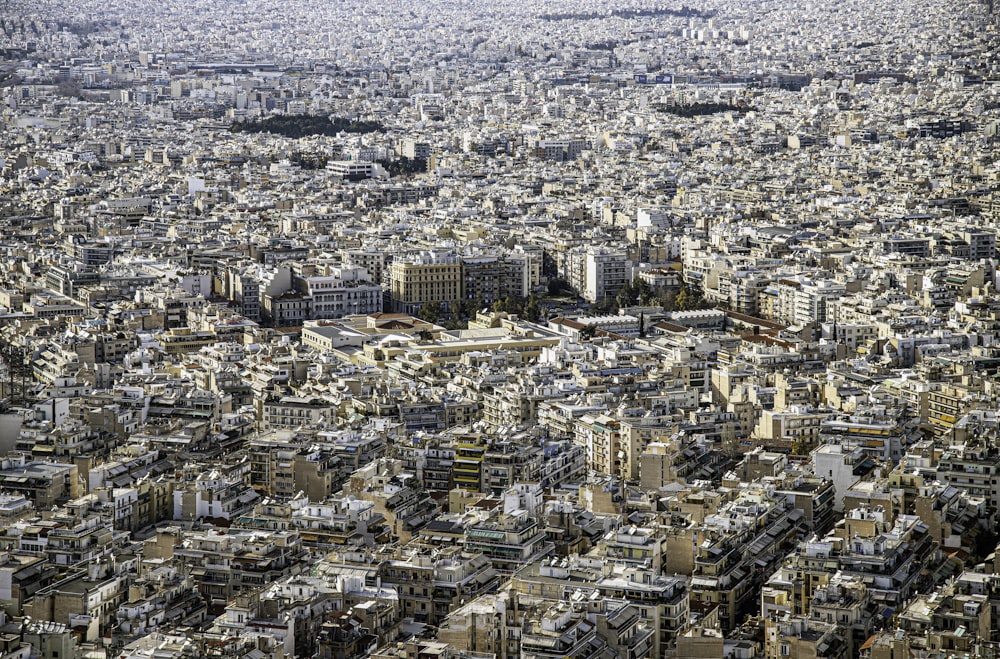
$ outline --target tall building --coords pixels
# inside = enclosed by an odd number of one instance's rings
[[[562,273],[573,287],[589,302],[599,302],[610,296],[616,295],[632,278],[631,264],[625,250],[594,246],[570,251],[565,255]]]
[[[225,288],[228,298],[235,303],[240,314],[249,319],[255,321],[261,320],[260,281],[256,275],[256,269],[251,267],[237,267],[227,268],[225,272],[226,282]]]
[[[483,306],[488,306],[505,297],[502,285],[505,279],[502,259],[494,254],[462,258],[462,268],[464,283],[464,296],[467,300],[481,302]]]
[[[438,304],[445,310],[451,303],[461,303],[464,291],[461,262],[457,255],[449,251],[428,251],[395,260],[389,267],[389,294],[393,310],[412,314],[418,312],[423,305],[428,302]]]
[[[383,271],[387,266],[389,259],[387,253],[383,249],[369,248],[361,248],[341,251],[341,254],[344,264],[363,268],[368,272],[370,280],[375,283],[380,283],[383,279]]]

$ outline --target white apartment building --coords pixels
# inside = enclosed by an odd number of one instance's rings
[[[383,306],[383,298],[381,285],[372,282],[366,269],[358,267],[344,267],[334,269],[332,275],[306,277],[298,280],[297,284],[305,295],[311,300],[311,318],[316,319],[331,319],[353,314],[361,314],[365,315],[382,312]]]
[[[598,246],[574,248],[567,252],[560,266],[561,273],[583,298],[592,303],[598,302],[609,296],[614,296],[626,283],[632,280],[632,265],[625,250]]]

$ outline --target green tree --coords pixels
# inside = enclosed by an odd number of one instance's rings
[[[638,299],[638,303],[644,305],[655,303],[657,296],[656,292],[653,289],[645,280],[640,279],[635,282],[634,287],[637,293]]]
[[[480,298],[473,300],[465,300],[463,303],[463,307],[464,315],[470,319],[474,319],[479,312],[485,308],[485,302]]]
[[[682,311],[692,309],[696,301],[694,296],[690,293],[686,287],[682,287],[675,297],[674,300],[674,307],[678,310]]]
[[[432,323],[437,323],[440,318],[441,310],[440,304],[431,301],[427,301],[422,306],[418,312],[417,317]]]
[[[393,160],[388,160],[384,159],[376,161],[386,169],[390,176],[411,175],[427,171],[427,159],[413,159],[403,157]]]
[[[457,300],[450,302],[449,311],[449,316],[447,326],[450,329],[464,329],[468,327],[467,322],[463,321],[463,306],[461,302]]]
[[[538,322],[541,318],[541,309],[537,297],[533,294],[529,296],[523,312],[525,319],[531,322]]]
[[[626,282],[615,297],[618,306],[623,307],[631,306],[635,304],[637,300],[637,292],[631,282]]]
[[[496,312],[504,312],[510,314],[516,314],[520,315],[522,313],[524,304],[520,298],[515,296],[507,296],[503,298],[498,298],[493,305],[493,310]]]

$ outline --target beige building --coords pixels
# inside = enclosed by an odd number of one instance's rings
[[[501,591],[496,593],[483,595],[451,612],[439,628],[438,637],[439,642],[450,644],[460,651],[486,653],[501,657],[513,656],[519,652],[520,644],[519,623],[525,612],[514,605],[519,595],[506,591]],[[514,634],[507,634],[508,630],[515,630]]]
[[[404,313],[417,313],[426,302],[440,304],[444,311],[451,303],[460,303],[464,298],[462,265],[457,256],[432,253],[424,253],[414,258],[394,261],[388,269],[389,291],[393,308]]]
[[[87,568],[73,571],[69,576],[41,589],[29,600],[25,601],[23,614],[37,621],[48,621],[64,624],[79,630],[82,640],[93,641],[111,633],[111,628],[115,621],[115,613],[127,594],[125,576],[114,573],[113,564],[108,558],[98,562],[91,562]]]
[[[778,621],[769,619],[765,621],[765,647],[764,658],[769,659],[779,659],[783,657],[793,657],[797,659],[848,659],[848,646],[837,625],[799,617]]]
[[[664,442],[651,442],[639,457],[640,488],[646,491],[657,490],[680,480],[675,469],[676,449]]]
[[[677,639],[676,656],[692,659],[714,659],[724,656],[724,637],[721,631],[697,626],[688,629]]]
[[[4,492],[22,494],[30,500],[36,509],[48,509],[62,502],[80,497],[82,485],[77,466],[68,464],[30,461],[23,456],[4,459],[0,471],[0,487]]]

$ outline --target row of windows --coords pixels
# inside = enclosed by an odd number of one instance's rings
[[[460,272],[461,266],[437,266],[433,265],[427,266],[411,266],[407,267],[404,263],[397,266],[394,264],[391,269],[395,278],[401,274],[405,277],[416,275],[434,273],[449,273],[456,274]]]

